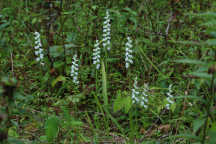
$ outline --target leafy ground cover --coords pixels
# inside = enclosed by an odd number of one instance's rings
[[[215,74],[216,68],[215,57],[216,36],[215,32],[216,18],[215,8],[216,4],[213,0],[187,0],[183,1],[179,0],[139,0],[135,1],[131,0],[108,1],[104,0],[81,0],[77,1],[69,0],[34,0],[23,0],[18,2],[6,0],[0,2],[0,70],[0,125],[0,143],[19,144],[41,144],[100,143],[128,143],[157,144],[161,143],[178,144],[192,143],[197,144],[216,144],[215,95]]]

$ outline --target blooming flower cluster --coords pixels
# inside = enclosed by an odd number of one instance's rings
[[[42,46],[40,38],[40,33],[39,32],[35,32],[34,34],[35,38],[35,48],[34,46],[35,50],[35,55],[37,56],[36,61],[40,61],[41,65],[45,65],[44,64],[42,61],[44,57]]]
[[[137,96],[139,95],[139,89],[137,85],[137,76],[134,81],[132,92],[132,99],[133,103],[135,103],[140,100],[138,98]]]
[[[127,41],[125,45],[126,49],[125,50],[125,65],[126,69],[129,68],[130,64],[133,64],[133,57],[132,52],[133,54],[132,47],[132,41],[129,36],[128,38],[127,36]]]
[[[97,39],[95,45],[94,43],[93,56],[93,64],[96,65],[96,69],[99,69],[100,67],[100,51],[99,42]]]
[[[146,103],[148,103],[148,93],[147,95],[148,89],[146,84],[145,87],[141,90],[137,85],[137,76],[134,81],[132,92],[132,102],[134,103],[138,103],[145,108],[146,108],[148,107]]]
[[[72,78],[73,76],[73,81],[75,84],[79,84],[78,75],[78,71],[79,69],[77,56],[76,53],[73,57],[73,59],[71,67],[71,73],[70,74]]]
[[[171,94],[172,92],[172,85],[169,85],[168,91],[167,94],[168,97],[166,99],[168,103],[167,105],[166,103],[166,108],[169,109],[170,109],[171,104],[175,103],[174,102],[173,99],[173,95]]]
[[[110,18],[109,12],[107,9],[105,19],[103,26],[103,47],[106,48],[108,49],[106,50],[110,50],[111,49],[110,42],[111,38],[111,34],[109,33],[111,33],[111,29]]]
[[[149,86],[145,85],[142,92],[142,95],[141,100],[142,98],[141,105],[145,108],[149,107],[145,104],[148,103],[148,87]]]

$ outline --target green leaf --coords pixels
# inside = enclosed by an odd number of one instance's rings
[[[62,81],[60,82],[65,82],[66,80],[67,79],[63,76],[62,75],[58,76],[55,80],[53,80],[51,85],[52,85],[53,88],[56,84],[56,83]]]
[[[210,137],[209,144],[215,144],[216,142],[216,122],[212,123],[212,125],[208,132],[208,136]]]
[[[71,125],[73,127],[79,127],[83,126],[83,122],[73,119],[72,118]]]
[[[72,14],[70,15],[74,14],[75,11],[73,10],[71,11],[66,11],[62,13],[65,15],[69,15]]]
[[[176,107],[176,103],[172,103],[174,104],[171,104],[170,108],[172,112],[174,112]]]
[[[186,99],[184,98],[191,99],[198,100],[204,103],[206,102],[203,98],[199,96],[185,95],[181,95],[177,97],[174,98],[177,99]]]
[[[120,94],[119,94],[114,102],[114,107],[113,105],[114,112],[116,112],[120,110],[124,107],[124,101],[122,101],[122,98]]]
[[[212,27],[216,25],[216,20],[209,20],[209,21],[202,24],[202,26]]]
[[[5,23],[4,23],[0,25],[0,30],[1,30],[9,25],[9,22]]]
[[[120,110],[124,109],[124,112],[127,113],[128,113],[132,105],[132,102],[131,97],[122,97],[121,94],[118,94],[118,95],[115,101],[114,100],[114,104],[113,108],[114,112],[116,112]]]
[[[63,46],[59,45],[55,45],[53,46],[52,46],[48,49],[50,49],[50,55],[53,57],[57,57],[62,55],[63,53]]]
[[[8,144],[26,144],[24,142],[16,138],[10,137],[8,139]]]
[[[8,130],[8,135],[12,137],[18,137],[19,136],[17,132],[16,133],[16,128],[14,127],[10,127]]]
[[[44,135],[39,137],[40,141],[44,141],[42,142],[47,141],[47,137]]]
[[[59,121],[58,117],[54,116],[52,116],[48,118],[45,125],[45,133],[49,142],[53,142],[56,137],[57,137],[58,133],[59,125]]]
[[[207,64],[199,60],[185,59],[180,59],[182,60],[177,60],[174,62],[181,63],[192,64],[201,65],[205,65]]]
[[[195,133],[202,127],[205,122],[206,119],[202,118],[200,118],[193,121],[193,133]]]
[[[79,47],[81,47],[72,43],[68,44],[65,44],[65,48],[70,48]]]
[[[71,121],[71,117],[68,109],[64,107],[62,107],[64,119],[66,119],[67,122]]]
[[[205,72],[193,72],[189,74],[191,74],[191,75],[201,78],[207,79],[211,79],[212,75],[209,74]]]
[[[202,13],[192,14],[195,16],[202,17],[206,17],[204,18],[209,17],[211,18],[216,17],[216,13],[214,12],[206,12]]]
[[[107,82],[105,68],[104,62],[102,60],[102,65],[101,69],[102,73],[102,82],[103,96],[105,106],[108,106],[108,102],[107,89]]]
[[[131,9],[127,7],[128,8],[125,8],[123,9],[127,11],[134,16],[138,16],[137,15],[136,11],[134,11]]]
[[[178,134],[180,135],[170,136],[170,138],[180,138],[191,139],[189,140],[193,139],[199,141],[201,141],[201,137],[193,135],[194,134]]]
[[[124,101],[124,107],[125,113],[128,113],[132,105],[132,101],[131,96],[130,98],[129,96],[125,98]]]
[[[216,44],[216,39],[210,39],[206,41],[206,45],[207,44],[211,46],[215,46]]]
[[[63,61],[57,61],[55,62],[54,63],[54,68],[56,68],[56,69],[61,67],[65,64],[64,63]]]

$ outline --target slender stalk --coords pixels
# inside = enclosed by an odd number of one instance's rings
[[[105,115],[104,112],[103,107],[99,100],[98,96],[99,90],[99,84],[98,71],[96,71],[96,94],[94,96],[96,103],[99,109],[103,116],[104,122],[107,129],[108,129],[109,123],[108,125],[108,120],[107,120]]]
[[[108,71],[108,64],[107,59],[108,61],[108,53],[106,48],[105,51],[105,60],[104,58],[105,63],[105,67]]]
[[[108,107],[108,101],[107,88],[107,84],[106,73],[104,64],[102,61],[102,81],[103,95],[104,103],[105,107]]]
[[[135,134],[134,130],[134,126],[133,117],[133,113],[130,109],[129,114],[129,123],[130,127],[129,138],[131,143],[132,143],[134,138],[134,132]]]
[[[96,93],[94,97],[97,105],[98,105],[99,108],[101,113],[104,114],[102,106],[98,98],[98,92],[99,94],[98,86],[99,88],[98,83],[99,83],[98,80],[98,71],[96,71]]]

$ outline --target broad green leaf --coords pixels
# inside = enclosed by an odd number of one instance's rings
[[[45,133],[49,142],[55,141],[53,140],[56,138],[58,134],[59,125],[59,121],[58,117],[54,116],[52,116],[48,118],[45,125]]]
[[[124,107],[124,101],[122,101],[122,99],[121,95],[118,95],[114,102],[114,107],[113,105],[114,111],[115,112],[116,112],[120,110]]]
[[[128,113],[132,105],[132,101],[131,97],[126,97],[124,100],[124,107],[125,113]]]
[[[200,119],[195,119],[193,122],[193,133],[195,133],[202,127],[205,122],[206,119],[202,118],[198,118]]]

